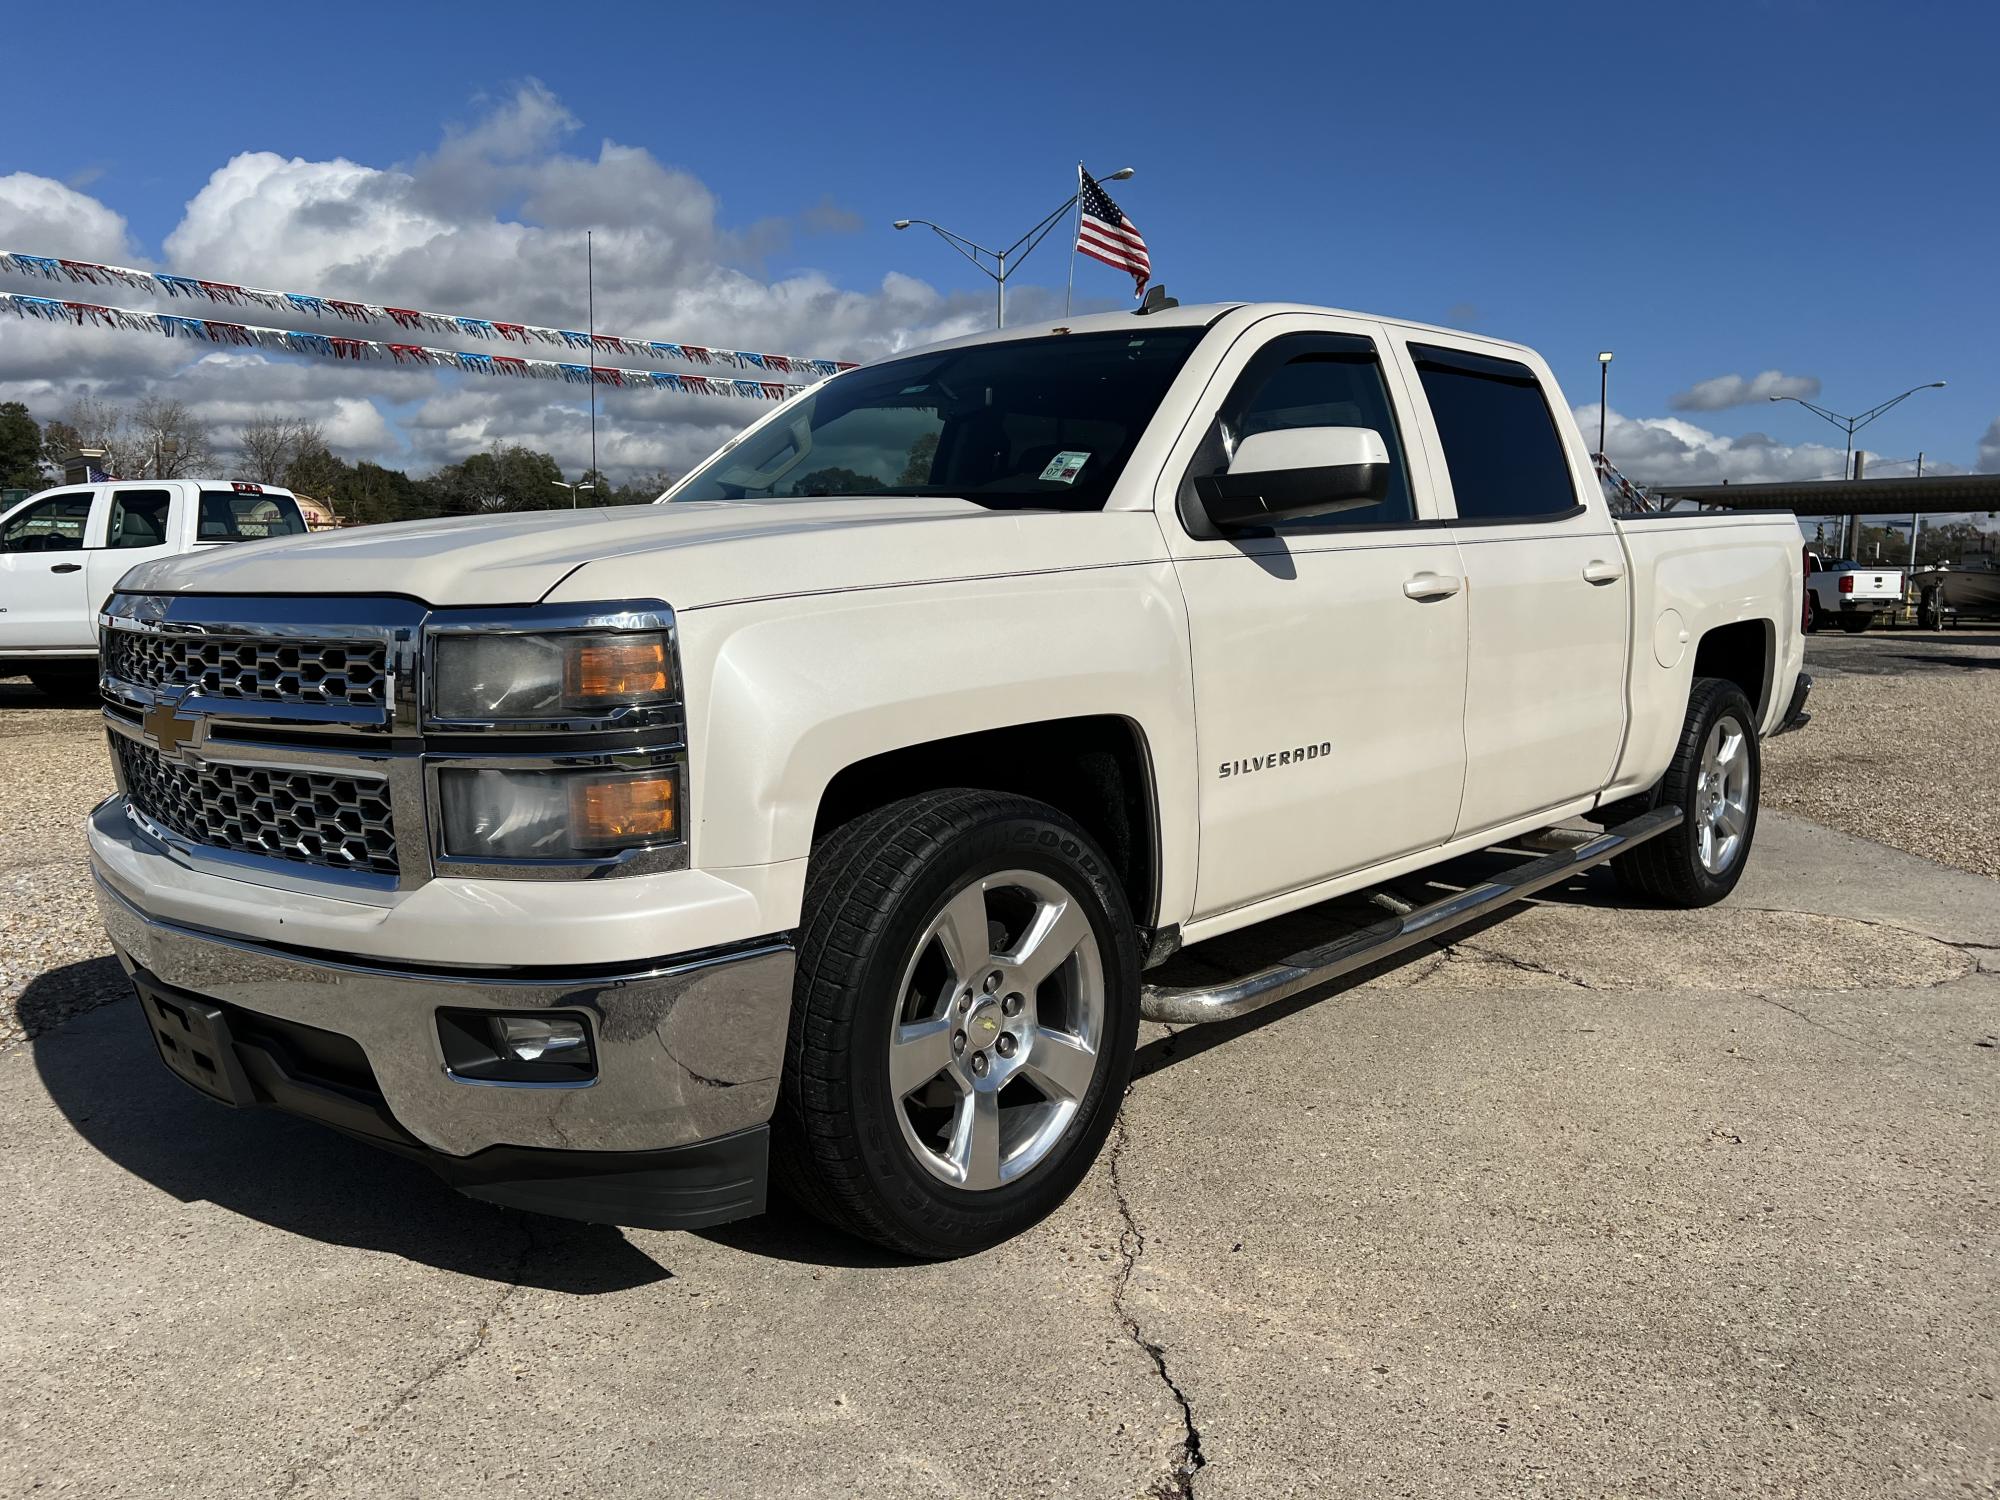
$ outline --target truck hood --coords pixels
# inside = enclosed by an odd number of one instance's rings
[[[141,564],[118,585],[127,592],[222,594],[401,595],[439,606],[520,606],[557,596],[564,600],[663,599],[679,610],[748,598],[986,574],[1136,562],[1166,555],[1151,514],[994,511],[952,498],[860,498],[743,502],[695,502],[400,523],[238,545]]]

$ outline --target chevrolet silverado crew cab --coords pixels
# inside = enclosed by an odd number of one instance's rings
[[[1077,1184],[1104,1142],[1128,1079],[1141,1017],[1191,1023],[1246,1014],[1608,860],[1630,891],[1686,908],[1725,898],[1749,860],[1758,819],[1759,738],[1803,720],[1800,545],[1789,515],[1611,517],[1550,368],[1522,346],[1302,305],[1169,306],[969,337],[838,375],[774,409],[649,508],[512,515],[367,528],[141,565],[123,579],[102,618],[102,688],[118,787],[87,829],[103,915],[168,1068],[218,1100],[290,1110],[419,1158],[478,1199],[639,1227],[704,1225],[760,1210],[769,1178],[834,1224],[910,1254],[947,1257],[998,1241],[1045,1214]],[[1582,817],[1599,823],[1503,874],[1318,949],[1201,987],[1148,982],[1147,971],[1187,945]]]
[[[237,542],[306,533],[307,524],[291,491],[242,481],[143,480],[67,485],[29,496],[0,515],[0,677],[23,674],[44,691],[59,697],[92,688],[97,680],[98,616],[119,578],[137,563]]]

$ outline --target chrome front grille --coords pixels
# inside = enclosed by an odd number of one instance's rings
[[[168,758],[152,747],[114,731],[110,738],[131,806],[168,832],[197,845],[336,870],[396,877],[400,869],[387,780],[267,766],[200,761],[188,765]]]
[[[211,697],[249,702],[386,708],[389,688],[388,651],[384,642],[324,640],[208,633],[188,634],[115,630],[107,633],[104,649],[104,672],[118,681],[157,692],[186,688]]]

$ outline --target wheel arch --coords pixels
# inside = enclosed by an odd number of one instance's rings
[[[1758,725],[1762,725],[1769,716],[1776,655],[1776,629],[1771,620],[1749,619],[1711,627],[1697,641],[1692,670],[1692,678],[1713,677],[1733,682],[1744,691],[1756,712]]]
[[[1141,724],[1122,715],[1098,714],[1012,724],[915,743],[865,757],[840,768],[826,783],[815,813],[812,842],[815,849],[834,830],[854,818],[906,796],[957,786],[1012,793],[1044,802],[1071,817],[1105,850],[1120,878],[1139,926],[1150,929],[1157,920],[1160,895],[1161,843],[1158,794],[1149,740]]]

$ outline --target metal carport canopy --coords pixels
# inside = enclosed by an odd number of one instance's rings
[[[1938,514],[2000,511],[2000,474],[1963,475],[1692,486],[1656,483],[1645,486],[1657,497],[1748,510],[1788,510],[1800,515]]]

